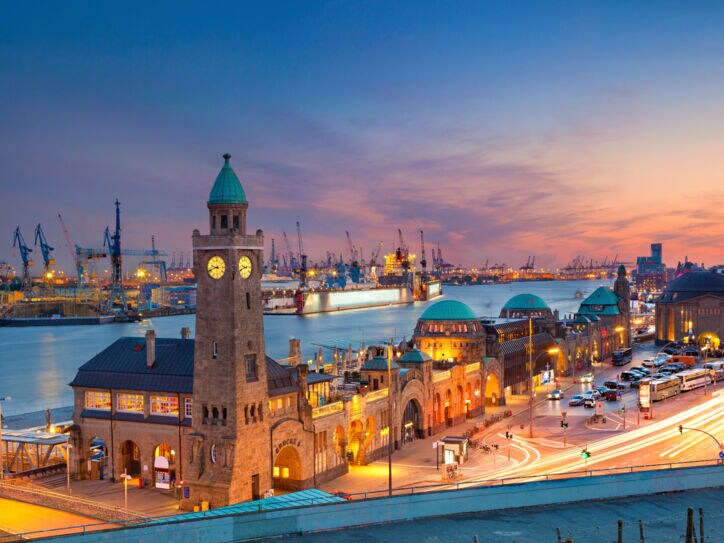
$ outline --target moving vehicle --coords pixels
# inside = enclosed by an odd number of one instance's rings
[[[614,381],[604,381],[604,386],[609,389],[614,390],[625,389],[626,387],[627,386],[623,383]]]
[[[594,379],[593,373],[586,373],[580,378],[580,382],[584,383],[588,383],[593,382],[593,377]]]
[[[724,360],[709,362],[703,364],[703,368],[710,370],[711,378],[720,381],[724,379]]]
[[[618,401],[621,397],[621,391],[617,390],[608,390],[604,395],[605,400],[608,401]]]
[[[563,398],[564,395],[562,391],[558,389],[551,391],[548,395],[548,399],[554,400],[558,400],[562,398]]]
[[[694,367],[696,363],[696,358],[693,356],[689,356],[677,355],[673,356],[671,362],[676,363],[680,363],[685,365],[688,367]]]
[[[571,406],[578,406],[583,405],[585,398],[583,395],[575,395],[569,400],[568,405]]]
[[[583,402],[583,406],[586,408],[591,408],[595,407],[595,400],[593,397],[589,396],[585,398]]]
[[[705,386],[711,382],[710,370],[703,368],[686,370],[679,373],[677,377],[681,380],[681,390],[686,391]]]
[[[659,401],[676,395],[680,393],[681,388],[679,379],[675,378],[670,378],[670,379],[650,381],[650,397],[651,401]]]
[[[632,348],[628,348],[618,349],[612,353],[612,365],[618,366],[622,366],[632,361]]]

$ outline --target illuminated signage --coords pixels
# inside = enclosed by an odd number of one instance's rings
[[[650,392],[651,382],[641,382],[639,390],[639,401],[641,406],[646,408],[650,407],[650,400],[651,396]]]

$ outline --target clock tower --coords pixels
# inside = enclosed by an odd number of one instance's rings
[[[259,229],[254,235],[247,234],[246,219],[248,204],[244,190],[229,162],[230,154],[224,154],[224,163],[211,190],[207,205],[209,212],[209,234],[202,235],[197,229],[193,233],[193,263],[197,286],[196,322],[193,391],[192,426],[184,456],[184,499],[181,506],[188,509],[205,501],[213,508],[257,498],[271,487],[270,434],[267,412],[268,391],[261,292],[261,278],[263,266],[263,233]]]

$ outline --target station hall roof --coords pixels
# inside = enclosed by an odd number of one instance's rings
[[[693,271],[684,274],[670,282],[666,287],[658,302],[679,302],[704,295],[712,295],[720,297],[724,297],[724,275],[709,271]]]
[[[223,157],[225,161],[216,179],[209,196],[208,204],[247,204],[246,196],[243,188],[237,176],[229,163],[230,156],[227,152]]]
[[[536,295],[523,293],[515,296],[508,300],[502,309],[505,310],[545,310],[550,308],[543,299]]]
[[[425,321],[466,321],[477,320],[477,317],[470,307],[463,303],[455,300],[444,300],[436,303],[427,308],[418,320]]]

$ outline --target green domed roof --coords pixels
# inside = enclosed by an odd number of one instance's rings
[[[550,308],[539,296],[531,294],[519,294],[508,300],[502,309],[505,310],[545,310]]]
[[[477,317],[470,307],[461,302],[453,300],[446,300],[435,303],[426,310],[419,319],[423,321],[464,321],[477,320]]]
[[[410,363],[421,363],[432,360],[432,359],[427,353],[423,352],[416,348],[414,348],[409,351],[403,354],[398,360],[399,362]]]
[[[386,356],[379,355],[374,357],[370,360],[365,363],[360,369],[360,371],[386,371],[388,362]],[[399,369],[399,366],[396,362],[392,361],[390,363],[390,369],[392,370]]]
[[[223,155],[225,162],[221,169],[211,190],[208,202],[207,203],[211,205],[216,204],[247,204],[245,193],[237,176],[230,165],[229,160],[232,157],[228,153]]]

